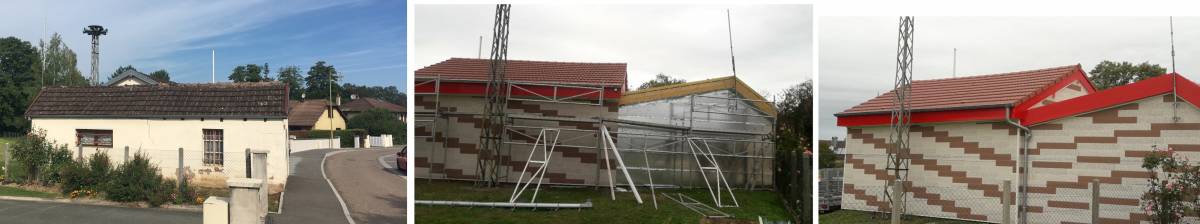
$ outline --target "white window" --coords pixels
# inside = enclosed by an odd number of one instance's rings
[[[105,130],[83,129],[77,129],[77,144],[81,146],[106,147],[112,147],[113,139],[112,130]]]
[[[204,159],[203,161],[205,165],[216,165],[220,166],[223,165],[224,152],[223,141],[223,130],[219,129],[203,129],[204,153]]]

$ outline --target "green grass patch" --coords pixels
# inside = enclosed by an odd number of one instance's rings
[[[655,209],[649,192],[641,192],[644,204],[638,204],[631,192],[617,192],[616,201],[612,200],[608,189],[591,187],[575,188],[559,188],[543,186],[543,190],[539,193],[537,202],[556,203],[581,203],[589,200],[594,204],[592,209],[566,209],[562,210],[540,209],[473,208],[461,207],[416,205],[416,222],[421,223],[698,223],[702,219],[700,215],[666,198],[662,197],[661,193],[675,194],[681,193],[712,206],[711,197],[706,189],[657,189],[660,195],[657,199],[659,208]],[[512,184],[494,188],[479,188],[472,186],[471,182],[420,179],[415,181],[417,200],[442,200],[500,202],[507,202],[513,190]],[[788,214],[775,192],[765,191],[735,191],[740,207],[736,208],[719,208],[724,212],[728,213],[741,220],[756,220],[760,216],[767,220],[788,220]],[[523,201],[527,202],[529,197],[523,195]],[[531,189],[525,193],[532,193]],[[647,188],[639,188],[643,191]]]
[[[846,210],[841,210],[830,213],[819,215],[819,223],[888,223],[891,221],[887,217],[878,215],[875,213],[862,211]],[[984,222],[978,222],[937,218],[914,216],[906,216],[901,223],[912,224],[978,224]]]
[[[45,192],[29,190],[16,187],[8,186],[0,186],[0,196],[10,196],[27,197],[50,198],[56,198],[59,194],[57,193]]]

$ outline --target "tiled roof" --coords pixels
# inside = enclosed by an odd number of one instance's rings
[[[310,100],[306,101],[291,101],[288,113],[288,122],[290,126],[314,126],[321,116],[328,108],[328,101],[324,100]]]
[[[105,87],[58,87],[42,89],[26,111],[28,117],[104,117],[123,118],[192,117],[227,118],[286,118],[287,88],[281,82],[259,83],[188,84],[174,85]]]
[[[913,112],[924,111],[935,111],[961,109],[1012,106],[1029,98],[1046,88],[1073,73],[1082,70],[1079,65],[1066,66],[1007,73],[927,80],[913,80],[909,100]],[[895,95],[893,90],[837,114],[838,115],[853,115],[887,113],[891,111]]]
[[[346,103],[341,106],[342,111],[351,112],[362,112],[370,109],[377,108],[384,109],[393,112],[406,112],[403,106],[395,104],[382,100],[375,98],[368,98],[359,98]]]
[[[755,100],[752,104],[761,111],[770,115],[777,115],[777,110],[755,91],[739,79],[734,76],[723,77],[656,87],[641,90],[626,92],[620,100],[620,105],[628,105],[641,103],[710,92],[721,90],[732,90],[736,92],[746,99]]]
[[[508,60],[506,67],[506,76],[509,81],[550,83],[619,86],[624,86],[626,82],[627,72],[625,63],[590,63]],[[417,78],[432,78],[439,77],[444,80],[458,80],[487,81],[489,77],[489,68],[490,60],[484,59],[453,58],[416,70],[415,74]]]

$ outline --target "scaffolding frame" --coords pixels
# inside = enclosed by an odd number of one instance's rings
[[[754,103],[772,103],[767,101],[727,97],[705,96],[694,94],[686,97],[688,101],[685,126],[606,118],[568,118],[523,114],[506,114],[501,153],[512,159],[512,147],[527,147],[536,143],[513,141],[515,137],[532,138],[520,130],[556,129],[562,133],[573,133],[556,142],[556,146],[567,146],[598,153],[609,153],[603,135],[606,130],[595,130],[568,128],[555,125],[526,125],[522,121],[564,121],[599,124],[600,128],[612,128],[617,130],[609,133],[614,139],[612,153],[627,156],[641,154],[641,164],[637,164],[637,159],[620,161],[636,163],[625,165],[625,172],[644,171],[645,181],[635,181],[631,178],[642,176],[630,173],[625,174],[631,179],[626,181],[631,190],[641,187],[649,188],[653,195],[656,188],[698,188],[699,183],[687,183],[688,179],[703,179],[700,168],[687,168],[695,165],[692,152],[685,152],[688,138],[722,144],[711,145],[711,157],[722,165],[731,164],[741,169],[723,170],[718,172],[724,179],[730,177],[740,179],[740,183],[728,183],[720,189],[731,192],[736,185],[740,189],[754,190],[772,181],[767,172],[772,172],[774,144],[770,139],[774,134],[775,117],[755,107]],[[505,89],[505,105],[509,101],[529,101],[542,103],[593,106],[598,110],[604,110],[604,90],[613,86],[590,86],[555,83],[507,82]],[[435,137],[439,131],[451,132],[450,115],[484,116],[480,114],[441,112],[441,84],[446,81],[456,81],[436,76],[432,78],[418,78],[417,86],[432,85],[434,92],[414,93],[419,96],[433,96],[437,110],[418,114],[430,119],[418,119],[418,124],[423,123],[429,124],[430,136],[416,136],[421,139]],[[732,116],[764,119],[761,131],[743,131],[707,129],[696,124],[704,122],[731,122],[712,119],[714,115]],[[438,161],[437,151],[441,150],[440,163],[446,164],[447,157],[446,141],[435,142],[428,156],[431,162]],[[649,145],[647,139],[676,139],[663,144]],[[589,136],[595,139],[595,145],[573,144],[569,142],[586,140]],[[626,130],[639,128],[661,131],[666,133],[639,133]],[[594,184],[586,185],[600,187],[601,167],[597,166]],[[512,170],[506,167],[497,178],[507,180]],[[533,88],[551,89],[551,94],[535,94]],[[451,178],[444,171],[440,178],[449,179],[474,180],[461,178]],[[615,192],[616,182],[609,180],[610,190]],[[650,165],[656,162],[669,164],[665,167]],[[550,185],[577,185],[565,183],[542,183]],[[440,177],[432,173],[426,177],[432,179]],[[567,89],[574,89],[574,94],[565,94]],[[713,203],[721,207],[722,203],[714,199]],[[640,147],[630,144],[639,142],[644,144]],[[700,102],[706,100],[725,103]],[[687,166],[683,161],[694,161]],[[606,166],[610,159],[603,159]],[[456,80],[472,82],[479,80]],[[436,127],[443,123],[447,127]],[[657,208],[656,195],[653,199]],[[525,95],[518,98],[512,95]]]

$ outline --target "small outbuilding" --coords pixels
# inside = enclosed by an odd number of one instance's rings
[[[907,193],[904,210],[913,215],[992,222],[999,222],[1004,214],[1001,203],[1004,183],[1009,180],[1015,201],[1011,217],[1034,223],[1090,223],[1091,181],[1099,181],[1100,223],[1135,223],[1147,221],[1148,217],[1140,204],[1142,195],[1149,189],[1147,181],[1152,174],[1141,167],[1142,160],[1150,151],[1170,149],[1190,157],[1200,156],[1200,100],[1200,86],[1178,74],[1168,74],[1100,91],[1094,88],[1079,65],[1050,68],[997,74],[913,81],[909,103],[912,108]],[[888,92],[837,114],[837,124],[847,128],[843,209],[883,212],[890,209],[884,189],[893,178],[886,165],[891,129],[889,121],[894,92]]]
[[[247,151],[267,152],[268,161],[267,180],[272,192],[281,192],[288,176],[288,88],[280,82],[262,83],[146,85],[84,87],[58,87],[41,89],[25,113],[32,123],[32,130],[44,133],[49,140],[68,145],[76,157],[105,152],[117,164],[132,158],[136,154],[145,154],[168,178],[178,178],[177,171],[180,166],[191,183],[199,186],[224,187],[226,178],[248,177]]]

